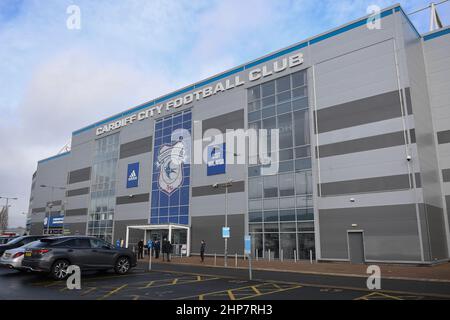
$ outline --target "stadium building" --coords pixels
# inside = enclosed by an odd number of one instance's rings
[[[314,259],[321,261],[380,262],[431,264],[449,259],[450,158],[450,27],[443,28],[420,35],[399,5],[381,10],[378,26],[365,17],[288,47],[97,122],[73,132],[70,151],[39,161],[32,179],[28,228],[32,234],[87,234],[104,238],[114,243],[122,239],[128,247],[141,240],[169,238],[175,246],[175,254],[199,254],[201,239],[207,242],[207,254],[224,254],[223,226],[229,227],[228,254],[244,254],[244,235],[251,234],[253,254],[261,258]],[[279,152],[277,161],[267,164],[246,158],[245,163],[234,164],[259,142],[242,145],[242,137],[231,142],[225,134],[227,129],[236,132],[252,129],[278,129]],[[196,147],[205,151],[206,160],[198,162]],[[199,145],[196,137],[204,138]]]

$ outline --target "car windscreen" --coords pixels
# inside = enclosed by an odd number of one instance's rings
[[[25,238],[26,237],[18,237],[6,243],[9,245],[10,244],[15,244],[19,242]]]
[[[27,246],[35,248],[39,248],[52,246],[56,243],[62,241],[62,239],[54,238],[44,238],[37,241],[35,241],[27,245]],[[30,245],[33,244],[32,246]]]

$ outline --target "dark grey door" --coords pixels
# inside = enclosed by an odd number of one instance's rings
[[[364,252],[363,237],[363,233],[361,232],[348,232],[349,249],[350,263],[360,264],[365,262],[364,259]]]

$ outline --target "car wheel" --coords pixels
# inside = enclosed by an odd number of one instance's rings
[[[56,280],[63,280],[68,276],[67,271],[68,266],[69,268],[69,262],[65,260],[57,260],[53,265],[51,271],[51,276]]]
[[[125,274],[129,271],[131,267],[130,260],[128,257],[120,257],[116,262],[114,269],[117,274]]]

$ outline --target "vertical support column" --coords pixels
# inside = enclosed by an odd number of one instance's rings
[[[129,226],[127,226],[126,232],[125,247],[128,248],[129,238]]]

